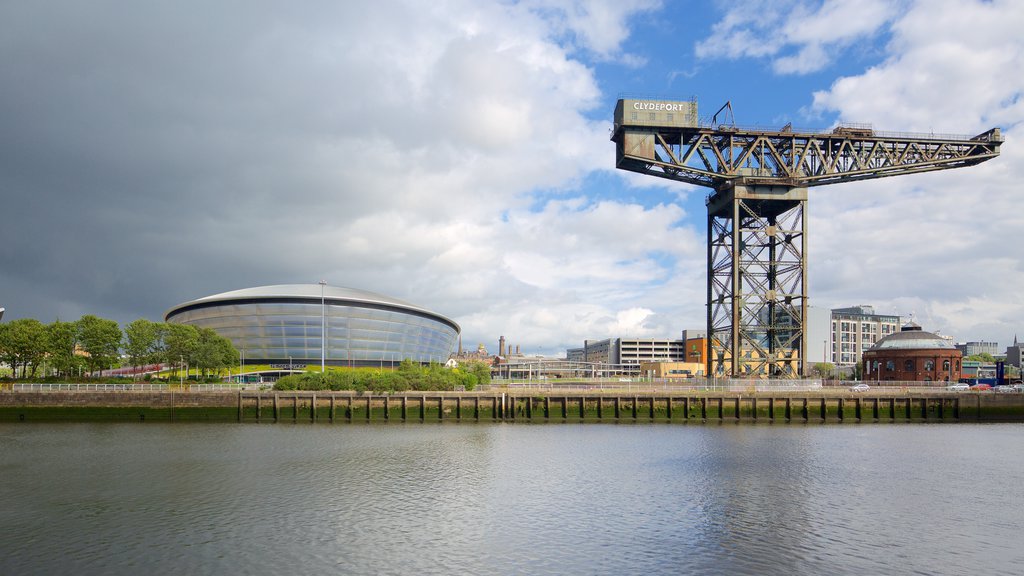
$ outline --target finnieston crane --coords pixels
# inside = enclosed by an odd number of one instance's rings
[[[615,142],[617,168],[714,189],[707,199],[707,326],[708,352],[703,360],[708,375],[765,378],[793,378],[802,376],[807,345],[806,210],[808,187],[971,166],[996,157],[1003,139],[997,127],[976,136],[932,135],[879,132],[866,125],[841,125],[826,132],[795,131],[790,124],[778,130],[740,128],[733,123],[731,103],[726,103],[708,122],[698,119],[696,98],[685,101],[638,99],[620,99],[616,106],[611,140]],[[727,120],[719,124],[719,113]]]

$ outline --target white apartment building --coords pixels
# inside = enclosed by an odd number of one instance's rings
[[[873,306],[863,305],[831,310],[831,349],[828,361],[839,367],[855,366],[859,364],[863,353],[884,336],[901,331],[901,321],[899,315],[876,315]]]

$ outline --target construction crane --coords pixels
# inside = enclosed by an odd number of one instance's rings
[[[869,125],[844,124],[824,132],[794,130],[790,124],[778,130],[737,128],[729,101],[708,121],[699,120],[696,100],[621,99],[617,102],[611,139],[616,144],[616,168],[710,188],[714,191],[707,197],[707,353],[704,361],[708,376],[794,378],[802,376],[807,349],[806,207],[808,187],[971,166],[998,156],[1002,137],[997,127],[974,137],[877,132]]]

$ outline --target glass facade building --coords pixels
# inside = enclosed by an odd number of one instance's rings
[[[300,368],[304,365],[319,365],[323,349],[326,364],[333,366],[368,366],[393,365],[407,359],[417,362],[446,362],[456,343],[460,329],[455,322],[445,317],[394,298],[355,289],[312,284],[268,286],[239,290],[206,297],[176,306],[165,314],[165,321],[209,328],[229,339],[242,354],[246,364],[269,364],[273,366]]]

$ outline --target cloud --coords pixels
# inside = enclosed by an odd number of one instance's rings
[[[822,70],[833,62],[839,55],[859,41],[874,36],[893,18],[899,13],[899,4],[880,0],[849,2],[841,0],[827,0],[810,9],[807,3],[794,0],[780,0],[770,1],[750,0],[731,3],[723,19],[714,25],[709,36],[696,44],[695,51],[698,58],[710,59],[717,58],[735,59],[749,57],[770,59],[773,70],[779,74],[806,74]]]
[[[636,65],[637,57],[621,50],[632,16],[658,7],[657,2],[523,3],[453,1],[438,2],[310,3],[299,10],[268,2],[109,4],[7,4],[0,9],[0,183],[4,222],[0,229],[0,290],[9,318],[74,319],[87,312],[127,322],[139,317],[158,319],[172,305],[201,296],[254,285],[318,281],[390,294],[451,316],[465,326],[467,338],[485,340],[502,333],[552,353],[610,326],[655,330],[629,311],[645,307],[645,281],[665,279],[674,259],[634,239],[636,229],[683,237],[678,207],[572,200],[587,175],[612,169],[606,123],[587,119],[602,100],[591,61],[621,60]],[[615,274],[632,275],[619,291]],[[587,321],[567,331],[575,316]]]
[[[1020,104],[1024,81],[1015,71],[1024,70],[1024,42],[1016,32],[1024,25],[1024,7],[1015,2],[918,2],[892,24],[893,34],[885,61],[861,74],[837,79],[828,90],[814,93],[815,110],[849,120],[872,121],[876,130],[973,134],[1000,126],[1006,138],[1000,157],[972,168],[812,189],[810,259],[812,290],[830,305],[874,303],[879,311],[915,314],[919,322],[962,340],[996,339],[1008,345],[1024,318],[1024,305],[1015,294],[1024,280],[1024,263],[1015,247],[1024,224],[1017,191],[1024,174],[1024,155],[1019,144],[1024,112]]]

